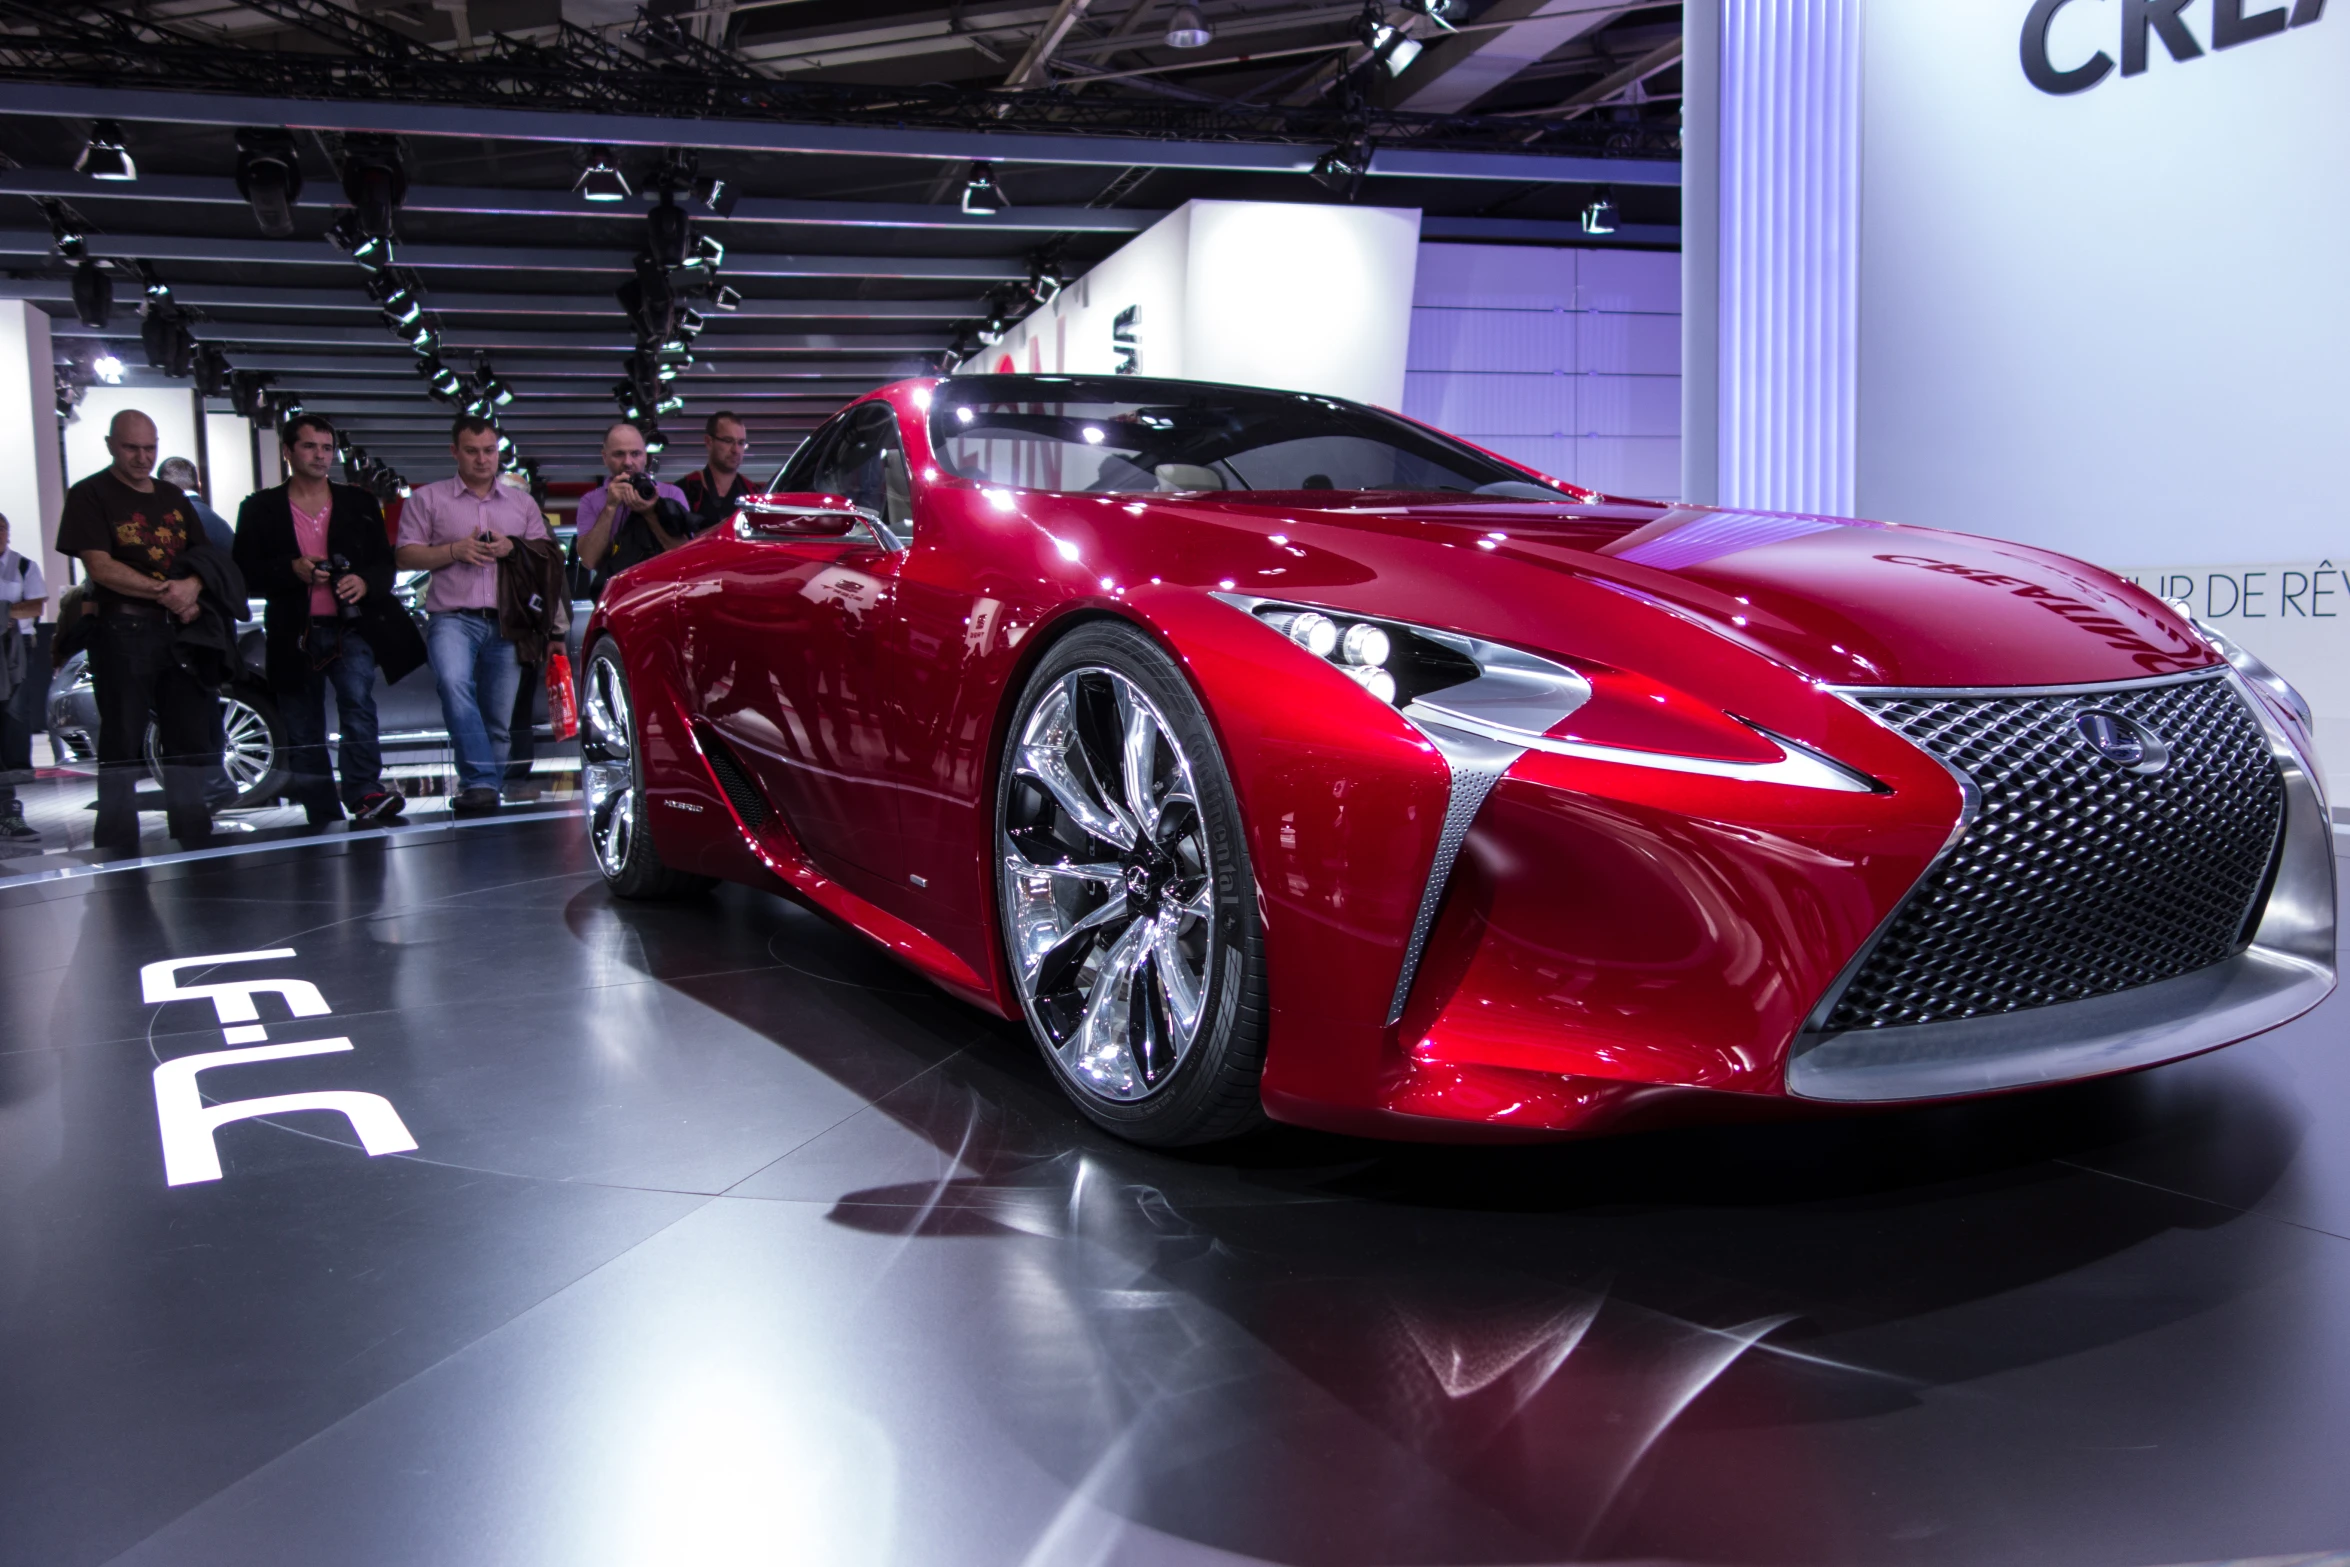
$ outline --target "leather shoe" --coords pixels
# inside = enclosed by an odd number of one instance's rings
[[[500,806],[500,795],[496,789],[484,786],[464,789],[457,795],[452,803],[452,813],[459,815],[480,815],[494,812]]]

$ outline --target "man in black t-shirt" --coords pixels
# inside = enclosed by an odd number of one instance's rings
[[[707,465],[681,478],[677,487],[685,497],[692,531],[698,534],[734,515],[751,488],[740,472],[748,453],[747,428],[732,412],[722,411],[712,414],[705,424]]]
[[[213,721],[218,702],[171,656],[172,624],[195,619],[200,586],[194,578],[168,575],[183,553],[203,540],[200,523],[182,490],[151,477],[159,450],[156,426],[145,414],[126,410],[114,418],[106,438],[112,466],[75,484],[67,494],[55,540],[59,553],[78,559],[91,580],[90,611],[97,617],[88,654],[99,718],[99,812],[93,841],[101,849],[136,849],[139,833],[134,793],[138,773],[144,770],[144,735],[151,717],[160,731],[168,828],[175,839],[201,841],[210,836],[210,816],[203,797],[205,776],[219,760]]]

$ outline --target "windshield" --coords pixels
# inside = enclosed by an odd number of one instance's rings
[[[944,382],[932,393],[931,434],[935,456],[948,473],[975,482],[1016,488],[1113,493],[1228,491],[1391,491],[1493,495],[1557,501],[1568,495],[1460,444],[1370,408],[1314,395],[1122,377],[970,376]]]

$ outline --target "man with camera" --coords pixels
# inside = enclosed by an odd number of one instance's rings
[[[706,465],[683,476],[678,486],[689,511],[688,525],[696,535],[732,518],[752,489],[740,470],[749,456],[747,427],[737,414],[722,410],[711,414],[705,423]]]
[[[459,791],[452,810],[465,816],[498,809],[521,671],[513,644],[502,635],[499,618],[499,563],[522,538],[553,539],[545,519],[529,491],[499,482],[499,431],[490,420],[469,415],[458,418],[451,427],[456,476],[415,487],[402,508],[395,559],[403,570],[429,570],[427,648],[457,764]]]
[[[642,432],[633,422],[621,421],[607,428],[601,454],[608,476],[606,483],[583,495],[578,512],[577,545],[579,562],[595,572],[595,593],[600,597],[603,584],[619,571],[678,546],[693,534],[685,495],[676,487],[656,481],[647,471],[648,454]]]
[[[328,481],[338,448],[335,426],[324,416],[305,413],[288,423],[280,443],[291,473],[285,484],[255,493],[241,504],[234,556],[251,590],[266,598],[267,669],[287,738],[293,794],[314,826],[341,819],[345,809],[361,823],[375,824],[397,817],[405,802],[382,782],[374,685],[378,668],[395,681],[425,662],[424,645],[406,611],[393,596],[393,554],[379,503],[365,490]],[[340,792],[329,757],[326,696],[331,690],[339,719]]]

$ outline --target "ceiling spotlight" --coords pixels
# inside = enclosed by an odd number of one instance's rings
[[[575,190],[589,201],[612,202],[628,199],[632,193],[626,180],[619,170],[610,147],[596,144],[588,149],[588,165],[574,185]]]
[[[263,234],[285,238],[294,232],[293,210],[304,184],[291,132],[281,128],[241,129],[237,134],[236,185],[251,206]]]
[[[677,315],[676,332],[682,339],[689,341],[700,334],[708,325],[708,319],[701,311],[687,306]]]
[[[1368,145],[1361,138],[1354,138],[1333,148],[1321,156],[1311,167],[1308,174],[1317,183],[1351,200],[1367,174],[1370,157]]]
[[[665,436],[658,426],[648,421],[643,427],[643,437],[647,452],[657,455],[666,450],[668,443]]]
[[[176,378],[191,376],[199,345],[185,319],[175,317],[169,325],[165,359],[163,366],[167,374]]]
[[[140,334],[148,365],[153,368],[162,369],[168,365],[172,343],[173,314],[165,305],[151,304],[144,312],[140,330]]]
[[[392,245],[389,237],[369,233],[354,209],[341,211],[328,228],[327,237],[331,243],[351,256],[354,261],[372,271],[382,270],[394,264]]]
[[[730,216],[734,210],[740,194],[732,182],[716,177],[703,177],[694,181],[691,199],[713,215],[722,218]]]
[[[1168,47],[1178,49],[1196,49],[1206,45],[1213,40],[1213,30],[1202,16],[1196,5],[1185,3],[1177,5],[1169,17],[1164,39]]]
[[[1422,45],[1396,27],[1378,24],[1371,32],[1370,43],[1375,58],[1379,59],[1391,75],[1401,75],[1421,53]]]
[[[198,346],[193,367],[193,376],[197,393],[204,398],[219,398],[228,394],[231,372],[227,359],[218,345],[207,343]]]
[[[82,260],[86,255],[86,236],[79,222],[69,217],[61,203],[43,202],[51,223],[53,246],[60,256],[69,260]]]
[[[122,361],[111,352],[101,352],[92,363],[92,372],[103,382],[110,385],[120,384],[125,368]]]
[[[120,126],[113,120],[99,120],[94,123],[87,143],[73,166],[75,171],[96,179],[112,181],[134,181],[137,177],[135,162],[126,151]]]
[[[687,267],[702,269],[715,273],[723,261],[725,250],[724,244],[709,234],[699,234],[694,237],[692,254],[682,263]]]
[[[505,406],[515,401],[515,393],[495,374],[487,354],[477,356],[475,371],[475,383],[495,406]]]
[[[113,283],[110,274],[95,260],[82,260],[73,272],[72,295],[78,320],[85,326],[102,327],[108,325],[113,299]]]
[[[1439,28],[1446,32],[1458,31],[1449,18],[1457,0],[1400,0],[1405,9],[1426,17]]]
[[[1597,236],[1614,234],[1618,227],[1618,211],[1611,187],[1602,186],[1581,214],[1581,227],[1586,234]]]
[[[271,389],[275,383],[273,374],[240,371],[233,374],[231,397],[234,411],[250,419],[259,420],[267,417],[272,401]]]
[[[404,330],[394,333],[418,355],[428,357],[438,354],[440,343],[437,331],[431,324],[419,321]]]
[[[1027,290],[1039,304],[1049,303],[1066,287],[1068,280],[1059,262],[1037,258],[1030,261]]]
[[[343,190],[353,208],[361,233],[386,241],[392,239],[394,219],[407,190],[407,180],[395,137],[357,134],[344,137]]]
[[[686,212],[676,204],[673,190],[666,183],[660,189],[658,202],[648,214],[648,254],[660,265],[672,267],[684,265],[690,236],[690,224]]]
[[[706,292],[706,296],[716,310],[733,311],[739,308],[743,296],[731,286],[718,283],[713,279]]]
[[[971,164],[961,201],[961,210],[968,215],[993,215],[1010,204],[996,181],[992,163],[980,161]]]

